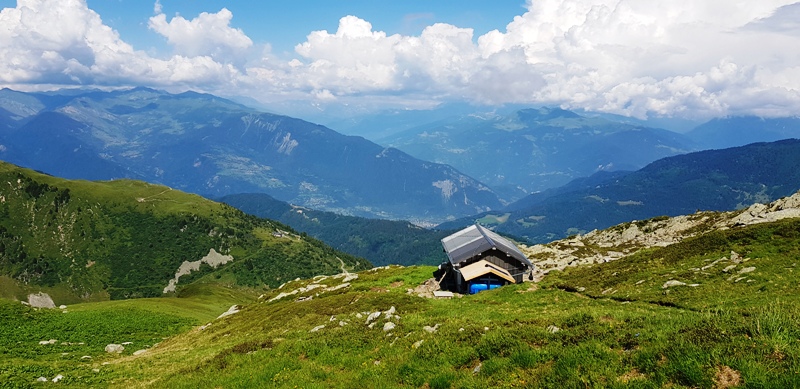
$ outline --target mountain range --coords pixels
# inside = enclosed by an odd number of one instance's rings
[[[120,91],[81,91],[38,93],[22,93],[5,89],[0,92],[0,159],[62,177],[92,179],[133,178],[166,185],[189,192],[212,196],[251,192],[264,192],[282,200],[308,207],[364,216],[417,220],[423,223],[468,215],[502,206],[498,196],[488,187],[448,166],[416,159],[396,149],[383,147],[359,137],[343,135],[325,127],[289,117],[263,113],[218,97],[190,92],[175,95],[145,88]]]
[[[699,210],[727,211],[745,207],[755,202],[767,202],[791,194],[800,189],[800,140],[790,139],[771,143],[757,143],[735,148],[702,151],[660,159],[635,172],[603,172],[587,178],[578,179],[563,187],[542,192],[526,197],[500,211],[489,212],[452,222],[443,223],[439,227],[445,229],[456,229],[476,222],[493,227],[497,231],[525,238],[534,243],[542,243],[632,220],[642,220],[664,215],[671,216],[694,213]]]
[[[530,193],[560,186],[576,178],[590,175],[599,171],[636,170],[657,159],[693,151],[693,142],[686,136],[670,131],[596,117],[586,116],[558,108],[527,108],[505,113],[465,114],[407,130],[379,140],[379,143],[402,150],[418,158],[450,165],[498,190],[507,198],[514,199]]]
[[[790,138],[800,138],[800,117],[766,118],[747,116],[743,117],[727,117],[713,119],[694,128],[685,134],[690,138],[702,149],[718,149],[742,146],[747,144],[759,142],[770,142]]]
[[[797,117],[770,119],[735,117],[712,120],[685,134],[649,127],[638,121],[553,108],[505,108],[494,111],[472,111],[466,106],[449,106],[420,115],[418,111],[386,113],[359,121],[358,131],[385,128],[388,135],[380,140],[388,148],[358,136],[345,136],[329,128],[293,118],[262,112],[216,96],[190,92],[175,94],[144,88],[112,91],[70,90],[42,93],[26,93],[0,89],[0,159],[61,177],[89,179],[134,178],[214,198],[238,193],[263,193],[306,209],[382,219],[405,219],[423,227],[500,210],[515,200],[522,200],[506,209],[515,211],[555,190],[561,193],[578,184],[555,189],[573,180],[598,174],[588,181],[597,181],[611,173],[636,170],[658,159],[708,147],[717,148],[753,140],[771,140],[797,135],[800,129]],[[513,228],[514,233],[545,240],[553,231],[535,235]],[[582,230],[585,223],[566,223],[558,228]],[[543,215],[531,214],[514,220]]]

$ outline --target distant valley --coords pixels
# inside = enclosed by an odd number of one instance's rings
[[[376,266],[383,266],[391,264],[408,265],[437,265],[446,259],[440,240],[454,231],[431,230],[417,226],[405,221],[382,220],[340,215],[335,213],[315,210],[291,205],[265,194],[237,194],[222,197],[218,200],[252,215],[279,221],[319,239],[334,248],[368,260]]]
[[[418,158],[451,165],[494,188],[509,198],[518,198],[525,194],[561,186],[576,178],[590,175],[600,171],[635,170],[657,159],[693,151],[695,147],[691,139],[675,132],[582,115],[558,108],[540,108],[536,109],[522,109],[505,114],[490,113],[463,115],[410,129],[380,140],[382,144],[400,149]]]

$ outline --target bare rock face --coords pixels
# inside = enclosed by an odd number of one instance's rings
[[[46,308],[53,309],[57,307],[52,299],[47,293],[39,292],[40,293],[32,294],[28,294],[28,302],[32,307],[41,308]]]

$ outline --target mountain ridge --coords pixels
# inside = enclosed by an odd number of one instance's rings
[[[635,172],[602,175],[592,179],[580,179],[563,191],[544,192],[510,205],[504,210],[479,214],[473,217],[440,224],[439,229],[455,229],[477,222],[491,226],[498,231],[526,238],[532,243],[543,243],[576,234],[604,228],[630,220],[642,220],[662,215],[673,216],[692,213],[698,210],[731,210],[744,207],[755,202],[765,202],[792,194],[800,187],[800,175],[795,167],[800,163],[800,140],[790,139],[769,143],[759,143],[728,149],[702,151],[658,160]]]
[[[0,134],[0,158],[55,175],[74,178],[135,178],[168,185],[182,190],[214,197],[232,193],[265,192],[280,199],[309,207],[357,215],[398,219],[417,219],[431,223],[502,206],[500,200],[490,188],[448,166],[419,160],[398,150],[377,145],[361,137],[345,136],[323,126],[288,117],[259,112],[216,96],[191,92],[174,95],[146,88],[108,92],[93,91],[70,94],[25,94],[5,92],[0,104],[30,107],[32,99],[40,104],[29,109],[26,117],[16,121],[16,127]],[[62,163],[78,157],[80,167]],[[103,167],[91,174],[92,165]],[[56,162],[49,155],[62,156]]]
[[[8,290],[5,284],[2,292],[13,289],[14,298],[23,299],[20,293],[46,290],[58,304],[97,300],[161,296],[200,277],[212,275],[231,284],[252,287],[276,287],[287,280],[301,276],[308,277],[322,273],[338,273],[345,264],[353,270],[372,267],[367,260],[336,251],[317,240],[300,235],[281,223],[249,216],[231,207],[167,187],[129,180],[99,182],[63,179],[38,173],[6,163],[0,163],[0,275],[17,286]]]

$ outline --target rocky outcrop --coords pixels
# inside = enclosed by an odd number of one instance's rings
[[[211,248],[206,256],[196,261],[184,261],[176,272],[175,277],[169,281],[168,285],[164,288],[163,293],[174,292],[181,276],[189,274],[194,271],[199,271],[201,264],[205,263],[214,268],[225,264],[234,260],[233,256],[227,255],[223,255],[215,251],[215,249]]]
[[[548,271],[561,270],[569,266],[574,266],[609,262],[650,247],[664,247],[713,230],[735,228],[759,223],[772,222],[788,218],[800,218],[800,191],[791,196],[780,199],[768,204],[755,204],[744,210],[728,212],[700,212],[690,215],[679,216],[670,218],[660,217],[644,221],[636,221],[625,223],[600,231],[596,230],[588,233],[542,245],[527,246],[521,245],[520,249],[527,255],[536,266],[535,280],[541,279]]]
[[[56,307],[55,303],[52,299],[47,293],[40,292],[35,294],[28,294],[28,304],[33,307],[40,308],[45,308],[52,309]]]

